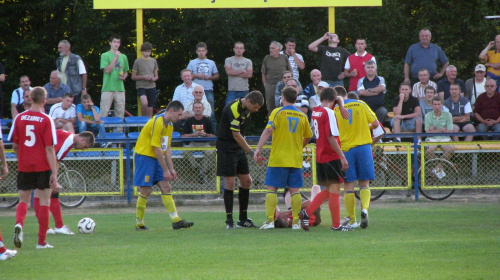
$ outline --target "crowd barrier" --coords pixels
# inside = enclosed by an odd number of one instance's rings
[[[416,136],[428,136],[437,134],[389,134],[384,136],[384,143],[376,144],[373,150],[376,178],[370,185],[372,190],[415,190],[415,199],[418,200],[418,188],[427,189],[449,189],[500,188],[500,178],[497,174],[500,161],[500,141],[449,142],[439,143],[425,141],[418,145]],[[68,169],[77,170],[84,176],[87,186],[85,193],[67,193],[61,195],[114,196],[126,196],[129,203],[138,192],[132,184],[133,168],[133,148],[138,135],[129,132],[129,136],[97,140],[104,142],[112,141],[117,148],[91,149],[84,151],[73,150],[64,161]],[[172,150],[174,166],[178,174],[178,179],[171,182],[173,193],[185,195],[219,194],[223,188],[223,180],[216,176],[216,154],[214,144],[215,138],[178,138],[174,138]],[[426,157],[424,150],[430,145],[455,145],[455,152],[449,160],[452,166],[442,167],[446,179],[434,180],[433,172],[439,167],[438,162],[432,161]],[[0,197],[16,196],[17,159],[12,150],[7,149],[6,154],[10,172],[7,178],[0,181]],[[307,189],[316,183],[315,144],[309,144],[304,150],[303,173],[305,185]],[[253,181],[252,192],[266,192],[264,182],[266,167],[257,165],[249,158],[250,171]],[[183,142],[194,141],[208,141],[213,145],[209,147],[183,147]],[[396,136],[413,138],[411,142],[386,142]],[[270,146],[265,146],[261,155],[269,159]],[[437,148],[435,154],[435,158],[441,158],[443,149]],[[246,137],[251,142],[256,143],[258,136]]]

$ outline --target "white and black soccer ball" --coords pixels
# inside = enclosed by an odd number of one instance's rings
[[[96,225],[93,219],[86,217],[87,218],[82,218],[78,223],[77,227],[79,232],[83,234],[90,234],[94,233]]]

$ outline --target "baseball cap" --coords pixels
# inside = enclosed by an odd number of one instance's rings
[[[475,70],[475,72],[480,71],[486,71],[486,69],[485,65],[481,64],[477,64],[479,65],[476,65]]]
[[[323,88],[329,87],[329,84],[328,83],[324,81],[321,81],[318,83],[318,87],[325,87]]]
[[[299,95],[297,98],[297,100],[295,104],[293,105],[298,108],[307,106],[308,108],[309,106],[309,101],[307,100],[307,96],[305,95]]]

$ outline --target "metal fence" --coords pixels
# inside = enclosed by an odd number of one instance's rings
[[[500,166],[500,141],[454,142],[439,143],[431,142],[424,142],[420,145],[416,145],[416,135],[409,135],[415,137],[414,142],[378,143],[373,150],[376,179],[369,184],[373,190],[410,190],[416,187],[424,189],[477,188],[500,188],[500,178],[497,174]],[[104,149],[90,149],[84,152],[72,151],[64,161],[67,168],[78,171],[84,176],[87,187],[84,195],[90,196],[105,195],[126,195],[130,202],[136,191],[132,185],[133,167],[132,152],[129,139],[122,144],[128,148]],[[180,147],[172,147],[174,165],[179,178],[171,183],[174,194],[219,194],[223,186],[222,180],[216,176],[216,158],[215,147]],[[7,161],[11,172],[7,178],[0,181],[0,197],[8,197],[17,196],[16,181],[17,160],[12,150],[7,150]],[[304,150],[304,162],[303,167],[304,185],[308,188],[316,183],[315,169],[315,145],[308,145]],[[265,192],[264,182],[266,167],[257,165],[249,158],[250,173],[253,179],[252,192]],[[429,159],[423,151],[434,145],[443,146],[452,145],[456,148],[450,159],[444,163],[440,159],[443,153],[441,148],[437,148],[433,159]],[[265,146],[261,155],[269,159],[270,146]],[[65,195],[83,195],[70,193]],[[439,172],[443,170],[444,176]]]

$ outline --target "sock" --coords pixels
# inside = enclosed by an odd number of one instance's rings
[[[33,200],[33,208],[35,212],[35,216],[38,217],[39,208],[40,206],[39,199],[38,197],[34,197]]]
[[[291,197],[292,218],[293,218],[292,224],[298,224],[299,222],[299,213],[301,210],[302,199],[301,196],[300,192],[297,192],[291,195]]]
[[[368,186],[364,187],[361,187],[360,189],[360,193],[361,209],[365,209],[368,211],[370,203],[371,193],[371,192]]]
[[[49,206],[40,206],[38,217],[39,228],[38,237],[38,244],[43,245],[45,245],[46,241],[46,233],[48,228],[49,222]]]
[[[265,204],[266,212],[266,223],[274,222],[274,215],[277,204],[277,195],[276,191],[268,191],[266,194]]]
[[[355,210],[355,196],[353,191],[346,191],[344,194],[344,202],[348,216],[351,220],[351,224],[356,221]]]
[[[3,243],[3,239],[0,231],[0,254],[3,254],[6,250],[6,249]]]
[[[136,215],[137,225],[142,226],[144,225],[143,219],[144,221],[145,212],[147,201],[148,198],[144,196],[140,195],[139,195],[137,200],[136,207]]]
[[[329,203],[328,203],[331,214],[332,222],[332,226],[336,228],[340,226],[340,201],[339,203],[340,196],[339,194],[331,193],[329,195]]]
[[[172,221],[172,223],[175,223],[181,220],[178,216],[176,209],[175,203],[171,194],[172,193],[164,193],[166,194],[161,194],[162,201],[164,205],[167,210]]]
[[[19,202],[19,203],[16,209],[16,224],[20,224],[24,229],[24,223],[28,208],[28,206],[27,204],[23,202]]]
[[[317,194],[314,198],[310,204],[306,209],[306,213],[310,216],[326,199],[328,199],[329,195],[329,192],[325,189]]]
[[[226,220],[233,220],[232,211],[233,213],[233,195],[234,191],[232,190],[225,189],[224,192],[224,202],[226,213]]]
[[[247,219],[247,212],[249,201],[249,189],[239,188],[238,199],[239,197],[239,206],[240,210],[239,215],[239,220],[242,221],[243,221]]]
[[[50,201],[50,211],[54,219],[56,229],[57,228],[61,228],[64,226],[59,198],[58,197],[56,198],[51,198]]]

